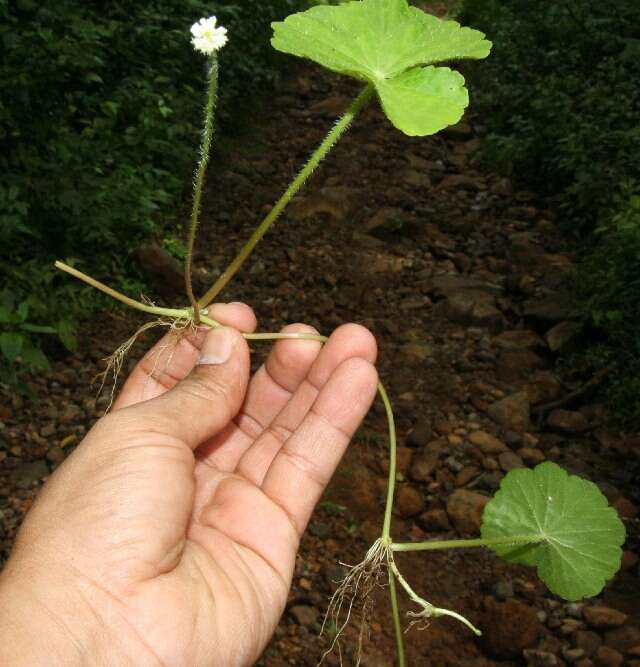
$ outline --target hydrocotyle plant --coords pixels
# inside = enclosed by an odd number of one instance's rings
[[[492,46],[482,33],[448,20],[441,20],[408,5],[407,0],[359,0],[336,6],[318,6],[274,24],[273,47],[283,52],[309,59],[331,70],[363,82],[361,91],[227,268],[204,295],[197,299],[192,288],[193,253],[200,216],[200,204],[213,136],[218,67],[217,52],[227,41],[226,29],[217,26],[213,16],[192,26],[193,46],[208,57],[208,83],[202,146],[196,174],[185,266],[185,290],[190,306],[178,308],[163,308],[128,297],[59,261],[55,266],[129,306],[155,316],[114,353],[107,369],[117,375],[125,355],[141,332],[156,326],[167,326],[176,331],[176,340],[186,329],[202,326],[219,328],[220,324],[208,316],[208,307],[245,263],[255,247],[363,108],[376,97],[391,124],[409,136],[429,136],[460,120],[469,102],[464,76],[442,63],[466,59],[485,59]],[[409,615],[415,624],[445,615],[457,618],[478,635],[479,631],[466,619],[454,611],[436,607],[415,592],[396,564],[395,553],[485,546],[507,561],[533,566],[551,591],[571,601],[598,593],[619,568],[625,532],[618,515],[593,483],[568,474],[552,462],[543,463],[533,470],[514,470],[504,477],[499,491],[485,508],[480,538],[467,540],[404,542],[392,538],[392,517],[396,480],[396,433],[392,406],[382,383],[378,387],[389,423],[390,466],[386,507],[380,535],[359,564],[351,568],[333,596],[326,617],[338,629],[327,653],[335,647],[356,606],[362,608],[364,624],[375,585],[388,583],[400,667],[407,665],[397,593],[398,586],[404,590],[416,607]],[[291,333],[242,334],[249,340],[301,339],[327,341],[322,335]]]

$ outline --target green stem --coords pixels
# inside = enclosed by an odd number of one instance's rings
[[[55,261],[55,267],[71,275],[130,307],[143,312],[156,315],[180,319],[191,319],[191,314],[189,309],[171,309],[161,308],[140,302],[130,298],[74,268],[60,261]]]
[[[389,568],[389,588],[391,600],[393,622],[396,640],[398,659],[398,667],[406,667],[406,661],[404,639],[399,612],[395,574]]]
[[[361,111],[374,93],[374,88],[370,83],[359,95],[316,150],[266,217],[260,224],[234,260],[214,284],[199,301],[200,307],[205,307],[210,304],[225,287],[241,267],[262,238],[279,217],[291,200],[348,128],[357,114]]]
[[[542,542],[545,538],[538,534],[533,535],[527,535],[490,538],[485,539],[481,538],[465,540],[432,541],[411,543],[397,543],[391,544],[392,551],[398,552],[422,551],[467,548],[518,545],[527,544],[532,544]]]
[[[204,130],[200,153],[200,158],[196,172],[193,203],[189,230],[184,273],[186,292],[194,312],[194,321],[197,326],[200,322],[200,305],[195,297],[192,284],[193,256],[201,209],[201,203],[207,167],[209,162],[212,141],[214,130],[214,114],[218,85],[218,62],[215,55],[210,58],[209,81],[207,99],[205,110]]]
[[[391,539],[390,535],[392,514],[395,491],[397,468],[397,440],[394,416],[390,400],[384,386],[380,383],[378,386],[378,391],[382,399],[385,409],[387,418],[389,433],[389,440],[390,460],[388,484],[386,504],[382,535],[383,542],[387,544],[391,544]]]

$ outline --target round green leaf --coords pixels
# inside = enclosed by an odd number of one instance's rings
[[[5,357],[10,362],[14,362],[22,350],[25,339],[23,336],[17,333],[6,332],[1,334],[0,335],[0,350]]]
[[[273,23],[274,35],[271,45],[283,52],[310,59],[332,70],[374,83],[380,80],[388,79],[416,66],[461,59],[482,59],[490,53],[491,43],[484,39],[485,35],[477,30],[461,27],[456,21],[444,21],[407,4],[407,0],[361,0],[334,6],[316,6],[304,12],[291,15],[282,22]]]
[[[607,500],[595,484],[567,473],[554,463],[546,462],[532,470],[522,469],[511,471],[503,480],[499,491],[485,508],[481,532],[484,539],[530,536],[538,542],[521,545],[504,545],[490,547],[499,555],[509,561],[537,567],[538,574],[552,592],[570,601],[597,595],[621,566],[621,546],[625,540],[625,529],[616,511],[608,505]]]
[[[457,123],[463,115],[469,101],[468,94],[463,76],[457,72],[445,67],[427,67],[412,69],[388,81],[380,82],[377,88],[384,111],[394,126],[410,136],[424,136],[434,134],[448,126]]]

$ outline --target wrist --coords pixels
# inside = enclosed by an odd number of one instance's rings
[[[59,580],[53,575],[42,576],[40,571],[29,574],[17,571],[10,562],[0,578],[0,666],[5,667],[84,667],[88,665],[109,665],[115,667],[133,666],[156,667],[158,662],[148,653],[128,626],[121,611],[106,593],[72,582]]]

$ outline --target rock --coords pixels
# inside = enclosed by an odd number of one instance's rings
[[[57,429],[56,425],[52,423],[48,423],[40,429],[40,435],[45,438],[48,438],[54,435]]]
[[[560,294],[545,297],[530,299],[523,304],[522,315],[527,320],[542,325],[555,324],[567,320],[575,314],[575,308],[572,307],[568,298]]]
[[[492,455],[496,455],[508,450],[507,446],[501,441],[492,435],[483,431],[475,431],[469,435],[470,442],[477,447],[483,454],[488,456]]]
[[[545,335],[545,339],[550,350],[554,352],[558,352],[567,345],[580,330],[580,325],[572,322],[565,321],[551,328]]]
[[[488,416],[505,429],[519,433],[523,433],[529,428],[530,418],[530,406],[527,394],[524,392],[519,392],[495,402],[488,407]]]
[[[432,439],[433,435],[430,421],[425,416],[421,415],[418,418],[407,435],[406,442],[407,447],[417,448],[426,446]]]
[[[522,459],[516,454],[510,451],[508,452],[504,452],[500,454],[498,458],[501,469],[505,472],[508,472],[512,470],[525,467]]]
[[[433,355],[433,347],[430,345],[413,342],[405,345],[401,348],[400,353],[401,355],[408,365],[413,366],[419,366],[425,361]]]
[[[391,232],[400,220],[407,216],[402,209],[387,207],[378,210],[373,217],[359,226],[364,233],[368,233],[385,230]]]
[[[638,507],[631,501],[624,497],[620,497],[613,503],[613,507],[617,510],[621,518],[630,520],[635,519],[638,515]]]
[[[594,663],[596,667],[621,667],[624,661],[624,656],[617,651],[606,646],[601,646],[596,652],[594,658]]]
[[[446,445],[442,440],[437,440],[430,443],[421,451],[416,454],[413,460],[410,472],[410,477],[414,480],[423,482],[428,481],[438,466],[441,452]]]
[[[398,515],[404,518],[414,517],[424,511],[424,501],[420,492],[416,489],[410,486],[401,486],[397,491],[394,506],[394,508]]]
[[[518,449],[517,453],[526,464],[530,466],[535,466],[541,463],[546,459],[545,455],[542,450],[536,448],[525,447]]]
[[[406,184],[416,188],[427,189],[431,188],[431,178],[427,173],[416,170],[410,169],[403,172],[400,176],[401,181]]]
[[[310,628],[314,628],[318,622],[319,614],[318,610],[314,607],[303,605],[296,605],[290,608],[289,612],[296,622],[300,625]]]
[[[512,581],[508,580],[501,580],[492,585],[491,590],[492,593],[495,598],[500,601],[504,601],[512,599],[514,596],[514,587]]]
[[[503,602],[499,602],[487,597],[484,602],[485,612],[481,618],[481,629],[483,633],[483,642],[490,655],[501,660],[516,659],[522,654],[523,650],[532,648],[537,642],[542,630],[542,627],[537,617],[536,609],[519,601],[514,599]]]
[[[159,245],[155,243],[146,243],[139,247],[135,253],[139,268],[145,276],[163,296],[168,297],[184,293],[184,279],[183,270],[180,262]]]
[[[504,318],[502,314],[495,306],[495,299],[492,294],[476,290],[461,290],[447,297],[445,301],[438,305],[439,311],[452,322],[467,326],[478,326],[487,328],[491,331],[498,331],[504,324]]]
[[[504,332],[493,338],[493,344],[500,348],[508,350],[531,349],[542,349],[546,346],[544,340],[537,334],[530,330],[511,330]]]
[[[578,412],[561,409],[554,409],[549,415],[547,421],[547,425],[551,428],[558,431],[569,434],[577,434],[585,432],[589,427],[589,423],[582,413]]]
[[[46,455],[46,459],[51,463],[55,464],[59,464],[65,459],[65,455],[62,449],[58,446],[52,446],[48,451]]]
[[[577,630],[574,636],[574,646],[583,650],[586,657],[591,657],[601,645],[602,641],[599,635],[594,632],[586,630]]]
[[[622,653],[627,653],[636,646],[640,646],[640,628],[630,625],[623,625],[623,626],[607,631],[605,635],[605,645]]]
[[[467,290],[485,292],[497,296],[503,293],[502,288],[497,284],[474,278],[452,274],[445,274],[434,277],[426,287],[427,292],[431,295],[437,298],[448,297],[458,292]]]
[[[542,369],[545,364],[541,357],[531,350],[525,349],[508,349],[501,352],[498,359],[497,370],[498,377],[504,382],[511,383],[526,379],[535,371]]]
[[[421,514],[417,521],[418,525],[426,531],[429,532],[445,532],[451,530],[451,524],[445,510],[441,509],[433,509]]]
[[[448,498],[447,505],[447,512],[451,521],[457,530],[462,533],[478,533],[480,529],[482,515],[484,508],[489,501],[488,497],[473,491],[465,490],[457,490]]]
[[[20,464],[13,472],[13,476],[17,487],[23,489],[29,489],[35,482],[39,482],[42,478],[49,475],[49,468],[45,460],[40,459],[32,462],[25,462]]]
[[[599,629],[604,629],[615,628],[623,625],[628,618],[626,614],[615,609],[603,606],[592,606],[590,607],[585,607],[583,614],[585,619],[590,626]]]
[[[528,667],[557,667],[559,664],[557,657],[551,652],[547,651],[532,649],[527,649],[523,651],[523,656],[525,659]]]
[[[524,386],[523,389],[529,398],[531,405],[537,405],[551,402],[559,398],[562,393],[562,385],[559,379],[551,372],[543,371],[534,374]]]
[[[296,199],[288,208],[288,216],[295,221],[302,221],[320,214],[327,214],[339,222],[349,218],[357,207],[357,195],[354,189],[343,186],[326,186],[304,197]]]
[[[455,483],[457,487],[462,487],[470,482],[480,475],[481,472],[479,468],[475,466],[467,466],[460,470],[456,476]]]

